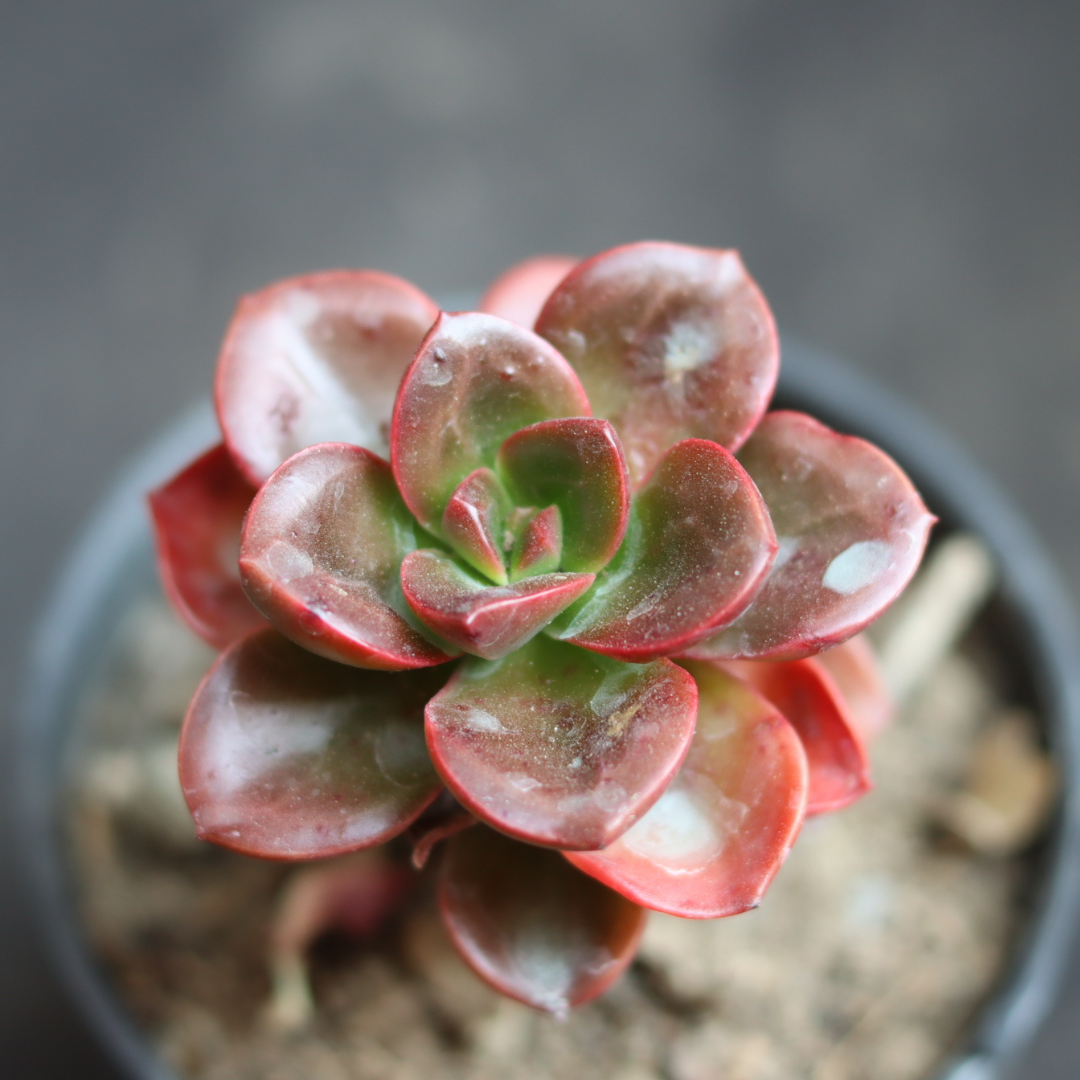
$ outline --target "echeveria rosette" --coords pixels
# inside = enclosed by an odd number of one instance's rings
[[[341,271],[284,282],[243,301],[225,342],[217,385],[223,444],[153,495],[163,574],[186,619],[224,652],[193,700],[181,745],[181,774],[201,835],[253,855],[310,859],[369,846],[410,830],[419,866],[436,843],[449,839],[439,887],[445,923],[465,958],[498,989],[554,1013],[599,994],[630,962],[647,907],[695,918],[733,914],[759,901],[807,815],[845,806],[869,787],[863,735],[884,715],[865,646],[842,644],[885,608],[915,570],[932,518],[901,471],[881,451],[792,412],[765,415],[779,357],[770,311],[735,253],[643,242],[581,262],[552,256],[515,267],[489,288],[478,313],[443,313],[405,281],[368,271]],[[832,645],[838,660],[827,665],[809,655]]]

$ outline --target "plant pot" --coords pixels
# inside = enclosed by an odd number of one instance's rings
[[[1049,836],[1032,859],[1035,876],[1032,909],[1007,971],[988,1004],[968,1030],[966,1045],[941,1074],[949,1080],[989,1080],[1028,1044],[1052,1001],[1080,908],[1080,647],[1062,587],[1025,523],[971,461],[922,417],[861,376],[806,346],[788,341],[785,350],[777,403],[806,410],[839,430],[867,436],[899,460],[947,528],[959,528],[980,535],[998,559],[1002,577],[987,619],[1001,650],[1010,657],[1023,694],[1041,718],[1062,781],[1060,805]],[[140,1080],[176,1080],[132,1021],[92,954],[81,930],[63,818],[72,757],[79,749],[72,721],[103,662],[121,614],[156,585],[144,494],[218,437],[210,410],[203,406],[181,419],[121,477],[69,562],[40,627],[26,700],[20,763],[23,841],[46,933],[62,971],[95,1027],[126,1070]]]

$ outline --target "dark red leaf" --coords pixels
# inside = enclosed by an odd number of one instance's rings
[[[498,991],[539,1009],[564,1017],[570,1008],[598,997],[623,973],[632,960],[645,925],[646,914],[641,908],[573,868],[558,853],[518,843],[479,827],[460,834],[452,840],[440,875],[439,898],[443,918],[452,940],[467,963]]]
[[[559,255],[542,255],[523,261],[508,269],[491,284],[479,303],[478,310],[504,318],[531,330],[537,316],[552,291],[578,262],[575,258]]]
[[[416,528],[395,487],[388,463],[361,447],[325,443],[297,453],[270,478],[252,504],[244,530],[240,566],[245,589],[257,606],[282,633],[315,653],[343,663],[384,670],[400,670],[441,664],[452,654],[433,643],[410,622],[414,617],[400,594],[400,565],[405,554],[416,546]]]
[[[515,581],[523,577],[554,572],[559,568],[563,547],[562,517],[558,507],[553,505],[536,513],[527,520],[514,547],[511,562],[511,578]]]
[[[646,477],[669,446],[689,437],[705,438],[736,451],[764,413],[776,380],[779,354],[777,335],[769,307],[735,251],[707,250],[669,243],[644,242],[612,249],[576,266],[552,294],[536,321],[536,331],[557,347],[578,372],[596,415],[610,419],[618,430],[635,485]]]
[[[777,547],[768,514],[756,488],[733,457],[716,443],[696,439],[683,441],[667,451],[647,484],[634,498],[628,532],[617,557],[604,569],[583,605],[571,609],[559,624],[558,637],[634,663],[679,652],[737,616],[753,599],[770,567]]]
[[[609,562],[621,544],[627,525],[630,498],[627,469],[615,430],[608,421],[590,418],[570,418],[541,422],[517,432],[504,442],[497,456],[497,468],[517,506],[558,507],[562,518],[562,543],[561,568],[568,571],[597,572]]]
[[[413,672],[406,676],[360,670],[322,659],[267,629],[241,639],[220,656],[195,694],[185,721],[180,744],[180,779],[200,837],[245,854],[278,859],[320,858],[379,844],[403,831],[436,796],[441,786],[425,750],[422,717],[424,706],[446,677],[446,671]]]
[[[533,576],[505,586],[493,586],[478,579],[446,553],[431,549],[420,549],[406,556],[401,565],[401,584],[405,599],[420,620],[436,634],[467,652],[489,659],[497,659],[521,647],[592,585],[596,575],[562,573]]]
[[[156,534],[159,569],[163,585],[174,606],[193,631],[219,650],[265,622],[242,590],[238,565],[241,525],[256,491],[239,472],[223,444],[209,451],[148,496]]]
[[[541,636],[496,664],[468,660],[426,710],[429,750],[448,787],[469,811],[502,831],[531,843],[585,850],[604,847],[630,826],[660,795],[684,756],[693,732],[697,698],[691,676],[669,661],[630,666]]]
[[[777,707],[798,733],[807,755],[809,770],[807,815],[840,809],[852,803],[871,788],[868,759],[861,735],[835,683],[816,657],[786,662],[750,661],[723,661],[724,668],[741,678]]]
[[[752,605],[732,625],[687,653],[698,658],[792,659],[813,654],[854,635],[882,613],[897,597],[917,569],[934,519],[905,474],[885,453],[861,439],[840,435],[810,417],[797,412],[781,411],[767,415],[739,456],[766,501],[781,546],[770,576]]]
[[[539,421],[564,416],[588,416],[589,404],[573,370],[549,344],[528,331],[508,321],[480,313],[441,314],[402,381],[394,411],[392,438],[392,464],[399,488],[410,510],[425,527],[438,533],[444,509],[457,485],[475,469],[494,464],[496,453],[508,435]]]
[[[284,280],[242,299],[230,325],[219,360],[216,387],[217,411],[226,443],[250,481],[259,486],[289,456],[310,445],[327,442],[347,442],[386,455],[389,426],[396,390],[403,374],[439,311],[435,303],[406,280],[371,270],[336,270]]]
[[[685,762],[658,802],[636,825],[603,851],[565,853],[572,863],[636,902],[650,908],[689,918],[713,918],[737,914],[757,905],[797,837],[803,819],[807,789],[807,759],[796,732],[775,707],[737,678],[705,664],[688,664],[700,691],[697,729]]]

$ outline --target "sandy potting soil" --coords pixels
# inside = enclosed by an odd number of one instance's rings
[[[638,961],[606,996],[561,1022],[496,996],[464,966],[443,934],[427,887],[422,887],[376,944],[326,940],[312,954],[315,1018],[299,1031],[283,1032],[268,1021],[267,931],[280,890],[293,869],[221,851],[194,841],[175,780],[175,738],[184,707],[211,655],[182,628],[160,600],[146,600],[122,624],[109,668],[86,706],[73,758],[70,827],[75,874],[91,945],[164,1059],[186,1080],[574,1080],[585,1076],[614,1080],[919,1080],[960,1047],[970,1018],[999,978],[1023,915],[1031,859],[977,855],[941,830],[942,807],[960,784],[978,734],[1006,708],[984,663],[963,652],[950,655],[873,749],[875,790],[850,809],[810,821],[760,908],[735,918],[701,922],[652,914]]]

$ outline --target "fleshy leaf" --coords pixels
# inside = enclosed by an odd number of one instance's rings
[[[338,444],[322,444],[297,453],[270,478],[251,505],[243,535],[240,564],[245,590],[258,607],[283,634],[318,654],[343,663],[391,671],[435,665],[449,659],[451,654],[428,640],[409,620],[413,617],[401,594],[399,576],[402,557],[416,546],[415,525],[396,490],[388,463],[363,448]]]
[[[553,292],[536,321],[536,332],[554,344],[578,372],[596,415],[610,419],[619,432],[634,485],[646,477],[666,450],[681,439],[696,437],[717,442],[734,451],[744,442],[764,412],[775,385],[779,358],[778,339],[769,307],[735,251],[708,250],[669,243],[643,242],[612,249],[578,265]]]
[[[816,657],[825,667],[836,684],[863,738],[869,739],[883,731],[891,721],[893,708],[872,645],[864,634],[860,634],[839,645],[820,652]]]
[[[592,585],[595,575],[562,573],[534,576],[503,586],[494,586],[480,580],[445,553],[432,549],[420,549],[407,555],[401,565],[401,583],[405,598],[417,617],[436,634],[467,652],[489,659],[497,659],[522,646]]]
[[[291,455],[309,445],[334,441],[359,445],[384,455],[388,452],[389,424],[398,383],[439,311],[434,302],[408,282],[387,274],[366,270],[338,270],[285,280],[241,299],[229,328],[219,360],[216,385],[217,411],[226,442],[246,476],[258,486]]]
[[[477,824],[477,819],[460,805],[445,787],[440,795],[409,828],[408,836],[413,845],[411,861],[414,868],[418,870],[424,867],[436,845],[464,829]]]
[[[813,654],[852,636],[877,617],[895,600],[917,569],[934,519],[905,474],[884,452],[861,439],[838,434],[805,414],[782,410],[768,415],[743,449],[740,460],[764,496],[781,546],[771,573],[753,604],[730,626],[686,654],[700,658],[792,659]]]
[[[716,443],[696,439],[683,441],[666,452],[646,486],[634,498],[629,529],[618,555],[603,572],[582,606],[570,610],[553,633],[563,639],[635,663],[678,652],[736,617],[753,599],[772,562],[777,547],[765,506],[753,484],[733,457]]]
[[[689,664],[700,694],[697,730],[683,766],[649,813],[604,851],[565,853],[572,863],[639,904],[685,918],[714,918],[737,914],[757,905],[793,844],[803,819],[807,793],[807,758],[795,730],[771,704],[740,680],[712,666]]]
[[[148,496],[157,540],[158,563],[163,585],[175,608],[194,632],[219,650],[248,632],[266,624],[242,590],[237,562],[242,522],[256,491],[239,471],[223,444],[209,451]]]
[[[445,507],[457,485],[474,469],[492,465],[502,441],[519,429],[555,417],[589,415],[589,403],[573,370],[547,342],[511,322],[481,313],[442,314],[424,341],[402,382],[394,411],[392,435],[392,464],[399,488],[410,510],[426,528],[438,532]]]
[[[421,717],[426,702],[446,678],[446,672],[414,672],[407,678],[343,666],[318,657],[268,629],[246,636],[221,655],[196,692],[184,724],[180,748],[180,779],[200,837],[248,855],[285,859],[321,858],[381,843],[404,830],[436,796],[441,786],[425,750]]]
[[[558,507],[552,505],[532,516],[523,527],[513,550],[511,561],[511,578],[516,581],[522,577],[553,572],[559,568],[563,547],[563,536],[562,517]]]
[[[559,506],[563,527],[561,569],[595,573],[608,563],[618,549],[626,529],[629,507],[629,487],[626,466],[615,430],[608,421],[590,418],[570,418],[542,422],[510,435],[498,452],[497,467],[514,502],[520,506]]]
[[[475,569],[500,585],[507,584],[507,575],[501,550],[506,516],[510,509],[509,499],[492,469],[482,468],[474,471],[458,485],[448,503],[442,519],[443,535],[459,555]]]
[[[834,681],[816,657],[792,661],[731,661],[722,663],[725,669],[741,678],[777,707],[798,733],[806,752],[809,770],[807,814],[811,815],[839,809],[853,802],[870,789],[869,764],[861,735]]]
[[[541,309],[553,290],[579,261],[575,258],[559,255],[542,255],[523,261],[508,269],[491,284],[479,303],[478,310],[507,319],[531,330]]]
[[[695,726],[696,694],[692,677],[666,659],[646,665],[624,664],[541,636],[498,663],[466,660],[446,688],[430,703],[426,711],[429,750],[448,787],[466,808],[501,831],[535,844],[586,850],[604,847],[632,824],[658,798],[684,756]]]
[[[569,1009],[601,995],[625,970],[633,958],[645,924],[646,911],[572,867],[558,853],[517,843],[483,827],[461,833],[450,842],[439,883],[439,906],[449,934],[466,962],[499,992],[537,1008],[565,1017]]]

